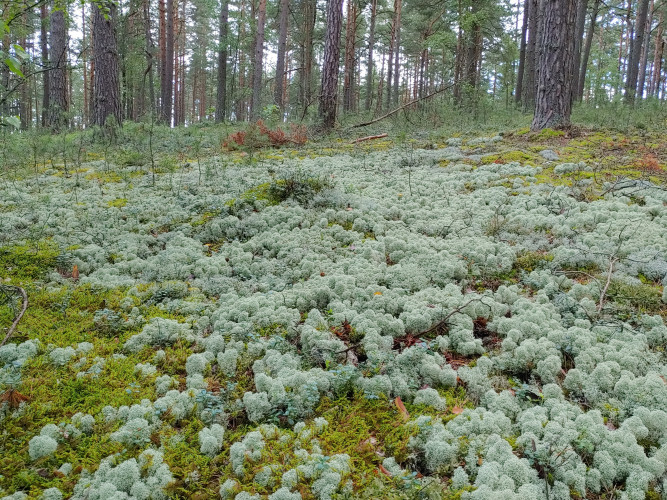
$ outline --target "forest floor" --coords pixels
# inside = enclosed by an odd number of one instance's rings
[[[5,143],[5,171],[0,182],[0,341],[22,307],[21,288],[28,294],[27,310],[0,353],[0,497],[13,498],[180,498],[293,499],[305,498],[489,498],[495,491],[524,498],[621,498],[620,492],[666,498],[667,430],[652,422],[667,422],[667,327],[667,136],[640,128],[629,132],[576,129],[571,132],[514,130],[484,137],[389,137],[357,142],[350,137],[272,148],[261,135],[238,144],[224,127],[168,133],[136,125],[121,144],[92,142],[77,134],[52,137],[48,145],[27,137],[20,145]],[[597,437],[585,437],[586,417]],[[631,457],[622,457],[616,446],[622,441]]]

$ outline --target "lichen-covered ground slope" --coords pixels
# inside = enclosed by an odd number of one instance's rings
[[[416,144],[373,143],[312,153],[276,151],[248,156],[231,153],[202,160],[203,170],[189,164],[155,178],[138,168],[91,161],[67,175],[57,166],[15,181],[4,178],[0,187],[0,275],[4,284],[25,287],[31,303],[14,336],[0,351],[0,495],[5,498],[86,499],[207,498],[293,500],[310,498],[619,499],[667,498],[667,362],[666,357],[667,193],[664,188],[664,145],[657,139],[589,134],[572,140],[550,131],[536,137],[519,133],[512,136]],[[21,303],[6,285],[0,308],[0,326],[7,328]]]

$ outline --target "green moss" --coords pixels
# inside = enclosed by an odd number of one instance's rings
[[[53,243],[49,241],[37,241],[21,245],[0,247],[0,278],[9,278],[13,281],[19,281],[27,279],[40,279],[48,272],[56,267],[57,258],[60,254],[58,247]]]
[[[546,128],[534,134],[531,139],[534,141],[546,140],[565,136],[565,132],[560,130],[555,130],[550,128]]]
[[[515,269],[530,272],[543,265],[546,263],[553,261],[553,255],[549,253],[533,251],[527,251],[518,255],[513,267]]]
[[[482,157],[482,164],[497,163],[503,164],[513,162],[519,162],[523,164],[528,164],[533,165],[537,163],[538,159],[537,155],[532,154],[519,150],[512,150],[494,154],[486,155]]]
[[[127,204],[127,199],[125,198],[116,198],[118,199],[111,200],[107,203],[109,207],[121,208],[126,206]]]
[[[631,284],[618,280],[612,280],[607,293],[607,297],[618,307],[627,313],[667,314],[667,304],[662,302],[662,287],[651,284]]]

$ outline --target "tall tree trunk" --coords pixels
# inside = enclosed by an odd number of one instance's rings
[[[377,94],[376,109],[376,113],[380,111],[382,107],[383,97],[384,74],[385,70],[386,55],[383,50],[382,52],[381,67],[378,84]]]
[[[465,51],[465,64],[464,73],[466,102],[469,104],[474,104],[476,100],[478,81],[478,66],[481,58],[482,32],[482,28],[481,24],[477,19],[477,15],[480,9],[479,0],[473,0],[472,5],[471,16],[472,20],[464,38],[466,44]]]
[[[582,55],[582,42],[584,34],[586,21],[586,17],[588,5],[588,0],[577,0],[577,8],[575,26],[574,54],[573,89],[574,95],[576,95],[579,87],[578,81],[580,74],[580,70]]]
[[[528,24],[528,15],[530,0],[524,0],[523,18],[522,23],[520,46],[519,61],[517,76],[517,80],[515,96],[515,102],[520,104],[522,96],[524,76],[524,72],[526,57],[527,34]]]
[[[155,114],[156,106],[154,82],[153,72],[154,48],[151,33],[149,8],[150,10],[150,0],[143,0],[144,36],[145,34],[145,48],[147,64],[147,68],[144,74],[144,87],[147,74],[148,78],[148,92],[149,96],[151,117]]]
[[[377,7],[377,0],[371,0],[371,13],[369,25],[368,52],[366,84],[366,94],[365,107],[366,111],[370,111],[372,102],[373,82],[373,52],[375,40],[375,30]]]
[[[304,114],[310,104],[312,99],[313,67],[313,39],[316,16],[316,0],[301,0],[301,4],[303,9],[304,24],[303,35],[301,41],[301,53],[299,87],[299,104],[304,108]]]
[[[638,10],[635,27],[635,35],[631,42],[630,54],[629,58],[627,78],[625,88],[625,99],[627,103],[634,103],[637,91],[638,76],[643,42],[646,33],[645,26],[648,16],[649,0],[640,0],[638,6]]]
[[[531,130],[538,131],[548,127],[552,128],[569,126],[572,102],[572,75],[574,68],[574,38],[576,11],[576,0],[544,0],[543,25],[538,42],[539,50],[539,60],[538,83],[535,102],[535,111]]]
[[[261,115],[262,105],[261,101],[262,87],[263,60],[264,38],[266,14],[266,0],[259,0],[259,6],[257,16],[257,24],[255,42],[255,48],[253,68],[253,86],[251,110],[251,116],[253,120],[259,119]]]
[[[397,44],[396,40],[397,36],[398,20],[398,12],[400,8],[398,4],[401,0],[394,0],[394,14],[392,22],[390,40],[389,51],[387,65],[387,91],[386,108],[389,109],[392,102],[392,92],[394,53],[397,49]]]
[[[174,70],[174,4],[173,0],[166,0],[166,23],[164,31],[164,55],[162,72],[161,101],[161,121],[170,127],[172,123],[173,88]]]
[[[276,70],[276,83],[275,87],[274,100],[281,112],[281,121],[283,117],[285,109],[284,90],[285,61],[286,55],[288,22],[289,6],[289,0],[280,0],[280,12],[279,29],[278,50]]]
[[[218,61],[216,106],[215,121],[218,123],[223,122],[226,117],[227,95],[226,81],[227,73],[227,53],[228,43],[227,39],[228,33],[228,0],[221,0],[221,7],[219,25],[219,48]]]
[[[644,29],[643,45],[640,59],[638,79],[637,90],[637,98],[642,99],[643,97],[645,86],[647,70],[648,55],[650,46],[650,39],[651,27],[653,22],[654,8],[654,0],[650,0],[650,4],[648,18],[643,29]]]
[[[159,64],[160,86],[159,121],[163,121],[165,112],[165,104],[164,100],[167,83],[166,43],[167,35],[167,31],[166,27],[167,23],[166,18],[166,0],[158,0],[159,20],[159,32],[158,36],[159,52]]]
[[[356,18],[357,14],[357,5],[355,0],[348,0],[347,7],[346,34],[345,46],[344,67],[343,98],[343,107],[344,111],[352,111],[354,98],[354,79],[355,57]]]
[[[48,28],[49,20],[48,7],[47,3],[43,3],[40,7],[40,43],[41,59],[44,69],[48,68],[49,64],[48,37]],[[49,71],[44,71],[42,74],[43,98],[42,103],[42,112],[41,123],[43,127],[48,127],[48,114],[50,107],[50,78]]]
[[[31,125],[31,110],[32,106],[29,86],[30,80],[27,78],[21,82],[19,104],[20,128],[22,130],[27,130]],[[22,33],[19,39],[19,44],[22,48],[27,49],[26,40],[26,32],[28,27],[27,22],[27,11],[24,11],[21,17],[22,23]],[[23,61],[21,70],[24,75],[28,73],[27,69],[28,67],[27,63]]]
[[[186,8],[187,0],[181,0],[181,6],[182,10],[179,19],[179,48],[178,57],[180,57],[180,66],[181,70],[180,73],[180,118],[179,125],[185,125],[185,102],[186,88],[185,84],[186,78],[186,61],[185,57],[186,45]]]
[[[83,49],[81,53],[82,60],[83,80],[83,97],[82,120],[82,125],[87,126],[89,121],[88,111],[89,109],[89,98],[88,75],[88,55],[86,17],[85,5],[83,2],[81,5],[82,29],[82,43]]]
[[[107,118],[112,116],[117,125],[121,124],[120,93],[118,76],[119,70],[117,45],[115,31],[115,18],[116,6],[114,0],[102,0],[93,7],[93,20],[94,40],[93,51],[96,64],[94,79],[94,106],[93,123],[98,126],[103,127],[107,124]]]
[[[337,97],[338,80],[340,49],[340,41],[342,22],[342,6],[343,0],[327,0],[326,31],[324,53],[322,70],[321,91],[319,102],[318,114],[321,121],[323,131],[330,131],[334,127],[336,119]]]
[[[536,77],[538,51],[537,48],[537,43],[539,19],[539,0],[529,0],[529,6],[528,37],[526,53],[525,75],[524,78],[525,84],[522,92],[523,102],[523,110],[534,108],[536,87],[537,82]]]
[[[244,0],[241,0],[239,16],[239,27],[237,37],[236,51],[239,71],[238,74],[238,95],[236,99],[236,121],[243,121],[246,119],[247,111],[247,105],[245,97],[245,90],[246,82],[245,78],[246,72],[246,51],[240,46],[245,37],[246,29],[245,15],[246,11],[246,4]]]
[[[65,12],[59,8],[53,8],[51,16],[50,51],[51,56],[50,67],[50,107],[48,113],[48,126],[55,130],[59,130],[67,125],[68,98],[67,81],[67,30],[65,16]]]
[[[665,42],[664,43],[663,37],[664,27],[663,29],[664,17],[663,12],[660,12],[658,27],[655,40],[654,61],[650,92],[651,95],[657,97],[659,90],[660,77],[662,69],[662,61]]]
[[[595,0],[591,16],[589,28],[587,33],[580,66],[580,71],[578,79],[578,86],[575,97],[577,100],[581,102],[583,98],[585,83],[587,69],[593,40],[600,3],[601,0]]]
[[[397,8],[396,13],[396,24],[395,28],[396,32],[396,40],[394,54],[394,70],[393,79],[394,77],[393,86],[394,84],[392,101],[395,106],[398,106],[399,96],[400,68],[399,62],[400,50],[401,20],[402,10],[402,0],[396,0],[396,4]]]

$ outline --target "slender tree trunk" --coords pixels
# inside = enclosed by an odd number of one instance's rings
[[[400,46],[401,26],[402,4],[402,0],[396,0],[396,4],[397,8],[396,13],[396,40],[394,54],[394,72],[393,76],[394,80],[393,96],[392,100],[394,105],[397,106],[399,101],[400,64],[399,66]]]
[[[257,20],[253,69],[253,86],[251,110],[251,118],[255,120],[259,119],[261,115],[262,105],[261,101],[262,87],[263,57],[266,11],[266,0],[259,0],[259,4]]]
[[[226,83],[227,71],[227,52],[228,44],[227,40],[228,32],[228,0],[221,0],[221,7],[219,23],[219,47],[218,62],[217,85],[216,112],[215,117],[215,121],[219,123],[224,121],[226,117],[227,95]]]
[[[399,3],[402,0],[394,0],[394,14],[391,27],[390,44],[387,65],[387,91],[386,108],[389,109],[393,101],[392,98],[392,88],[394,65],[394,54],[397,50],[397,36],[399,24],[399,12],[400,8]]]
[[[245,90],[246,82],[245,78],[246,70],[246,57],[245,50],[242,49],[241,44],[245,37],[246,31],[246,24],[245,20],[246,6],[245,1],[241,0],[239,19],[240,24],[237,37],[237,45],[236,49],[238,56],[237,58],[239,70],[238,75],[238,94],[236,101],[236,117],[237,121],[245,121],[247,114],[247,105],[245,95]]]
[[[159,64],[160,86],[159,121],[162,121],[165,113],[165,104],[164,100],[167,83],[166,42],[167,37],[166,20],[166,0],[158,0],[159,18],[159,32],[158,36],[159,52]]]
[[[384,75],[385,69],[386,55],[383,50],[382,55],[381,64],[381,68],[379,76],[378,88],[377,90],[376,113],[382,110],[383,95]]]
[[[537,44],[537,40],[539,19],[538,15],[539,7],[539,0],[529,0],[528,43],[527,41],[525,72],[524,80],[525,84],[522,93],[524,111],[534,107],[536,86],[536,72],[537,68],[536,64],[538,55]]]
[[[650,46],[650,39],[651,27],[653,23],[654,7],[654,0],[650,0],[650,4],[648,18],[643,29],[644,29],[643,45],[640,59],[637,90],[637,97],[641,100],[643,97],[645,86],[647,70],[648,55]]]
[[[152,118],[155,115],[156,107],[154,80],[153,72],[154,50],[150,26],[150,16],[149,12],[150,8],[150,0],[144,0],[143,3],[144,30],[145,38],[145,46],[147,65],[146,73],[144,75],[144,83],[147,74],[148,78],[148,92],[150,103],[150,110]]]
[[[166,0],[166,23],[164,31],[164,55],[162,73],[161,102],[161,121],[170,127],[172,123],[172,111],[174,91],[173,92],[174,76],[174,4],[173,0]]]
[[[515,101],[517,104],[521,102],[523,87],[525,63],[526,59],[527,34],[528,24],[528,15],[530,0],[524,0],[524,5],[520,45],[519,62],[517,74],[517,80],[515,96]]]
[[[543,18],[541,35],[538,41],[539,51],[539,66],[534,118],[530,130],[538,131],[548,127],[552,128],[569,126],[572,101],[572,76],[574,68],[574,41],[576,10],[576,0],[544,0]]]
[[[458,0],[458,29],[456,53],[455,58],[454,81],[453,94],[454,102],[457,106],[461,104],[462,100],[462,84],[464,64],[464,45],[463,16],[463,11],[462,0]]]
[[[51,24],[50,47],[51,60],[50,67],[50,106],[48,114],[48,125],[55,131],[59,130],[67,126],[68,99],[67,80],[67,30],[65,16],[65,12],[61,9],[53,8],[51,15]]]
[[[118,76],[119,70],[117,45],[115,31],[115,16],[116,6],[113,0],[104,0],[93,7],[93,19],[94,41],[93,51],[96,63],[94,89],[94,105],[93,124],[102,127],[106,126],[108,117],[112,117],[117,124],[121,124],[120,91]]]
[[[323,131],[330,131],[334,127],[336,119],[338,79],[340,48],[340,41],[342,22],[342,6],[343,0],[327,0],[326,30],[324,54],[322,70],[321,91],[319,102],[318,114],[321,121]]]
[[[343,96],[343,109],[347,112],[353,110],[354,92],[355,45],[357,6],[355,0],[348,0],[347,7],[346,34],[345,46],[344,69]]]
[[[285,109],[284,90],[285,61],[286,55],[288,22],[289,6],[289,0],[280,0],[280,13],[279,28],[278,51],[276,70],[276,83],[275,87],[274,100],[281,112],[281,121],[283,117]]]
[[[42,65],[45,69],[49,67],[48,34],[49,16],[48,6],[47,3],[43,3],[40,7],[40,28],[40,45]],[[50,72],[45,70],[42,74],[43,95],[42,106],[42,113],[41,122],[43,127],[48,127],[48,114],[50,107]]]
[[[600,3],[601,0],[595,0],[591,16],[589,28],[587,33],[581,61],[577,92],[575,97],[581,102],[583,98],[586,75],[595,29]]]
[[[377,0],[371,0],[371,13],[369,25],[368,52],[366,84],[366,96],[365,107],[366,111],[370,111],[372,102],[373,82],[373,57],[375,38],[375,30],[377,7]]]
[[[584,34],[586,21],[586,17],[588,5],[588,0],[577,0],[577,7],[575,27],[574,54],[573,86],[572,86],[575,96],[579,87],[578,79],[580,75],[580,71],[582,55],[582,42]]]
[[[21,130],[26,130],[30,128],[31,122],[30,112],[31,110],[29,80],[26,78],[21,82],[20,89],[19,107],[20,127]],[[19,44],[22,48],[27,49],[25,32],[27,31],[27,11],[24,11],[21,17],[22,25],[22,33],[19,39]],[[27,69],[28,65],[24,61],[21,66],[21,69],[24,75],[28,73]]]
[[[654,62],[650,93],[653,96],[657,97],[659,91],[660,77],[662,70],[662,62],[664,47],[663,33],[664,31],[663,25],[664,21],[664,16],[663,12],[660,12],[659,22],[655,40]]]
[[[482,30],[481,22],[477,21],[477,16],[480,7],[478,1],[473,1],[471,15],[472,20],[464,39],[466,44],[465,51],[465,67],[464,72],[466,103],[475,105],[478,83],[478,65],[481,58]]]
[[[87,126],[89,121],[88,113],[89,107],[88,69],[88,62],[87,57],[88,55],[86,17],[85,4],[81,3],[82,30],[82,43],[83,49],[81,53],[83,77],[83,98],[82,121],[83,126]]]
[[[304,7],[304,16],[305,22],[303,38],[303,55],[301,63],[301,75],[300,84],[302,92],[300,103],[304,108],[304,112],[311,102],[313,95],[312,89],[313,87],[313,40],[316,17],[316,0],[301,0]]]
[[[637,91],[638,75],[641,56],[641,51],[645,34],[645,25],[647,20],[649,4],[649,0],[639,0],[635,29],[635,35],[631,42],[630,55],[628,65],[628,70],[625,88],[625,99],[627,103],[634,103]]]

